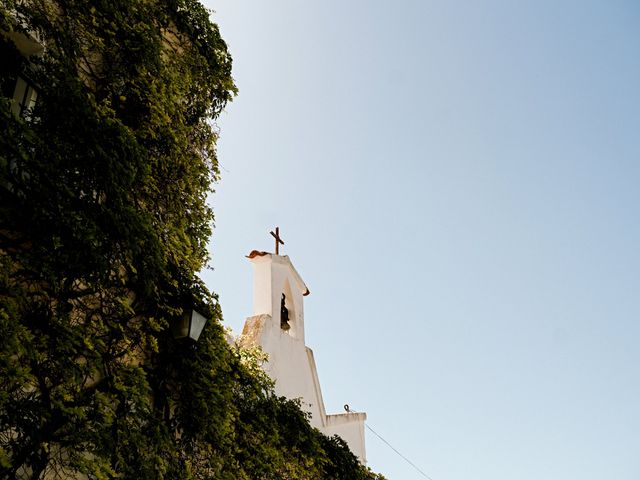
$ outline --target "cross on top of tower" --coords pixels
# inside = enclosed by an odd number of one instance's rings
[[[284,241],[280,238],[279,231],[279,227],[276,227],[275,232],[271,231],[270,230],[270,234],[274,237],[275,241],[275,251],[276,255],[279,255],[279,246],[280,244],[284,245]]]

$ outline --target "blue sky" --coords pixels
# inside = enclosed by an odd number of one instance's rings
[[[308,344],[314,349],[327,410],[338,413],[345,403],[368,413],[368,424],[435,480],[639,479],[640,469],[640,3],[629,1],[484,1],[300,1],[210,0],[208,4],[231,50],[240,94],[219,120],[222,179],[210,201],[216,213],[216,228],[211,244],[214,270],[202,274],[209,286],[220,295],[226,324],[238,332],[251,310],[251,268],[244,256],[252,249],[273,249],[269,230],[279,225],[286,243],[281,252],[290,256],[312,292],[304,304]],[[395,480],[423,478],[378,439],[367,434],[369,466]]]

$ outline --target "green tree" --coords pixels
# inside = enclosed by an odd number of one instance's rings
[[[208,262],[206,246],[214,216],[205,201],[218,174],[215,147],[217,132],[212,122],[236,93],[227,47],[205,9],[195,0],[5,0],[0,7],[0,57],[5,65],[0,74],[0,309],[0,478],[72,478],[82,473],[89,478],[244,479],[377,478],[360,464],[339,439],[328,439],[312,428],[296,402],[274,396],[273,387],[248,353],[230,348],[225,341],[217,298],[207,290],[196,274]],[[197,344],[178,343],[170,333],[170,325],[193,307],[211,319]],[[17,78],[37,89],[38,101],[17,116],[13,98]],[[45,51],[27,58],[17,49],[16,37],[38,31]]]

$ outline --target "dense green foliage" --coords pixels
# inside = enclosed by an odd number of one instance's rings
[[[274,396],[272,385],[259,368],[253,353],[229,347],[225,340],[219,307],[196,274],[207,262],[206,246],[213,218],[205,200],[218,173],[215,152],[216,129],[211,123],[235,93],[229,53],[207,11],[195,0],[3,0],[0,12],[1,99],[0,104],[0,366],[0,478],[66,478],[189,479],[378,479],[360,464],[340,439],[325,437],[312,427],[296,402]],[[211,319],[197,344],[178,342],[170,335],[170,326],[188,308],[196,308]],[[39,100],[25,118],[11,113],[11,99],[18,75],[27,80],[39,91]],[[24,59],[6,32],[39,31],[46,47],[43,54]]]

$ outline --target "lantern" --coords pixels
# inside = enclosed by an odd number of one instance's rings
[[[177,321],[173,326],[172,331],[175,339],[188,338],[196,342],[198,341],[200,334],[201,334],[208,319],[198,312],[194,310],[187,310],[180,320]]]

